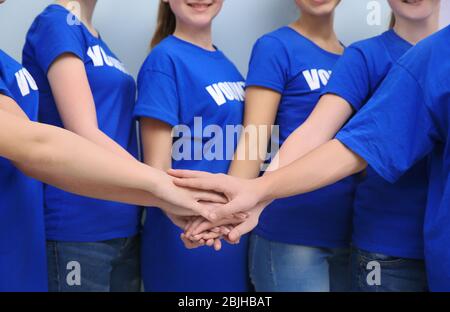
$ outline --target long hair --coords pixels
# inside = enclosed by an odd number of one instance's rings
[[[389,29],[390,29],[394,28],[396,21],[396,19],[394,13],[391,13],[391,16],[389,25]]]
[[[151,41],[150,47],[153,48],[166,38],[174,33],[176,25],[176,18],[171,8],[170,7],[169,3],[161,1],[159,7],[157,21],[157,26],[155,32]]]

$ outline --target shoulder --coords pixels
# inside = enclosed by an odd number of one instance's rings
[[[288,28],[290,27],[286,26],[280,28],[276,30],[263,35],[256,41],[255,46],[260,46],[276,48],[281,48],[285,49],[292,41],[292,32],[295,31]]]
[[[175,77],[175,63],[174,59],[176,58],[177,52],[176,48],[172,45],[169,39],[167,38],[153,48],[146,58],[141,67],[138,76],[138,82],[146,75],[144,74],[153,73],[157,73],[165,75],[171,77],[173,80]]]
[[[380,35],[358,41],[350,45],[347,49],[350,49],[358,51],[362,54],[367,56],[369,55],[376,54],[378,50],[383,48],[383,36],[386,34],[384,33]]]
[[[171,69],[174,65],[173,60],[176,55],[176,49],[169,42],[166,37],[162,42],[152,49],[146,58],[141,68],[141,71],[150,70],[166,70]]]
[[[59,5],[54,4],[49,6],[41,13],[36,17],[31,26],[28,32],[27,37],[28,39],[34,35],[45,35],[48,37],[59,34],[73,34],[73,35],[82,38],[82,28],[81,23],[79,20],[63,7]]]
[[[450,52],[450,26],[421,41],[407,52],[403,57],[398,60],[397,65],[409,72],[421,85],[426,85],[430,83],[434,84],[443,81],[448,81],[448,74],[450,71],[450,62],[446,61]]]

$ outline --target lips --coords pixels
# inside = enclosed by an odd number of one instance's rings
[[[424,1],[422,0],[402,0],[403,3],[413,5],[419,5]]]
[[[211,5],[212,7],[212,3],[208,2],[189,2],[191,3],[187,3],[187,5],[197,11],[198,11],[202,12],[207,10]]]

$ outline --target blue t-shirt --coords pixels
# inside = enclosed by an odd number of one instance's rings
[[[220,50],[209,51],[173,36],[169,36],[153,49],[143,65],[138,77],[138,99],[134,113],[137,118],[150,118],[159,120],[174,127],[174,135],[172,157],[172,168],[197,170],[215,173],[227,173],[238,141],[236,126],[242,125],[244,93],[244,79],[236,68]],[[161,210],[151,208],[147,210],[142,245],[142,268],[145,290],[150,291],[247,291],[247,238],[242,239],[241,245],[225,245],[223,250],[219,253],[207,248],[190,251],[185,249],[179,238],[181,231],[171,223]]]
[[[424,237],[425,241],[425,257],[431,290],[438,291],[450,291],[450,144],[449,139],[450,121],[450,26],[422,41],[408,52],[395,65],[373,97],[337,136],[340,141],[366,160],[378,174],[390,182],[394,182],[424,157],[430,154],[430,164],[428,201],[425,217]]]
[[[283,144],[287,137],[306,120],[318,102],[321,91],[328,81],[332,72],[333,67],[340,56],[326,51],[290,27],[284,27],[260,38],[255,45],[252,53],[246,85],[248,87],[255,86],[268,88],[281,94],[275,125],[279,126],[279,145]],[[350,177],[332,185],[311,193],[277,200],[267,207],[261,217],[255,233],[270,240],[293,244],[298,244],[325,247],[342,247],[348,245],[351,232],[351,213],[353,202],[355,177]]]
[[[47,77],[48,69],[58,57],[66,53],[73,54],[84,62],[89,82],[95,103],[99,129],[131,153],[136,154],[136,134],[132,116],[136,94],[136,88],[134,80],[126,71],[121,63],[101,38],[95,38],[81,22],[68,23],[68,11],[60,5],[50,5],[34,21],[27,35],[23,55],[23,62],[35,78],[40,90],[40,98],[39,121],[49,124],[63,127]],[[84,242],[98,241],[131,236],[138,232],[140,211],[136,206],[87,198],[68,193],[54,187],[45,185],[45,216],[47,236],[48,240]]]
[[[47,291],[48,284],[47,279],[47,268],[45,242],[45,235],[43,197],[43,187],[41,183],[24,175],[7,159],[0,157],[0,291]],[[13,59],[0,50],[0,93],[13,99],[27,115],[30,120],[36,121],[38,116],[38,107],[39,99],[37,85],[29,72]]]
[[[427,161],[423,160],[418,163],[393,185],[389,183],[381,177],[369,166],[366,175],[358,185],[356,191],[355,198],[353,224],[353,244],[361,249],[392,256],[418,259],[423,258],[423,223],[426,204],[428,182],[427,175]],[[412,45],[397,35],[394,30],[389,30],[381,35],[354,44],[348,48],[334,69],[333,76],[323,93],[336,94],[347,101],[357,113],[363,107],[379,87],[394,63],[410,49]]]

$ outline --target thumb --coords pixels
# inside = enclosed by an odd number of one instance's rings
[[[238,225],[232,229],[230,233],[228,234],[228,238],[232,243],[236,243],[240,240],[242,236],[250,232],[256,227],[257,223],[255,220],[251,219]]]

